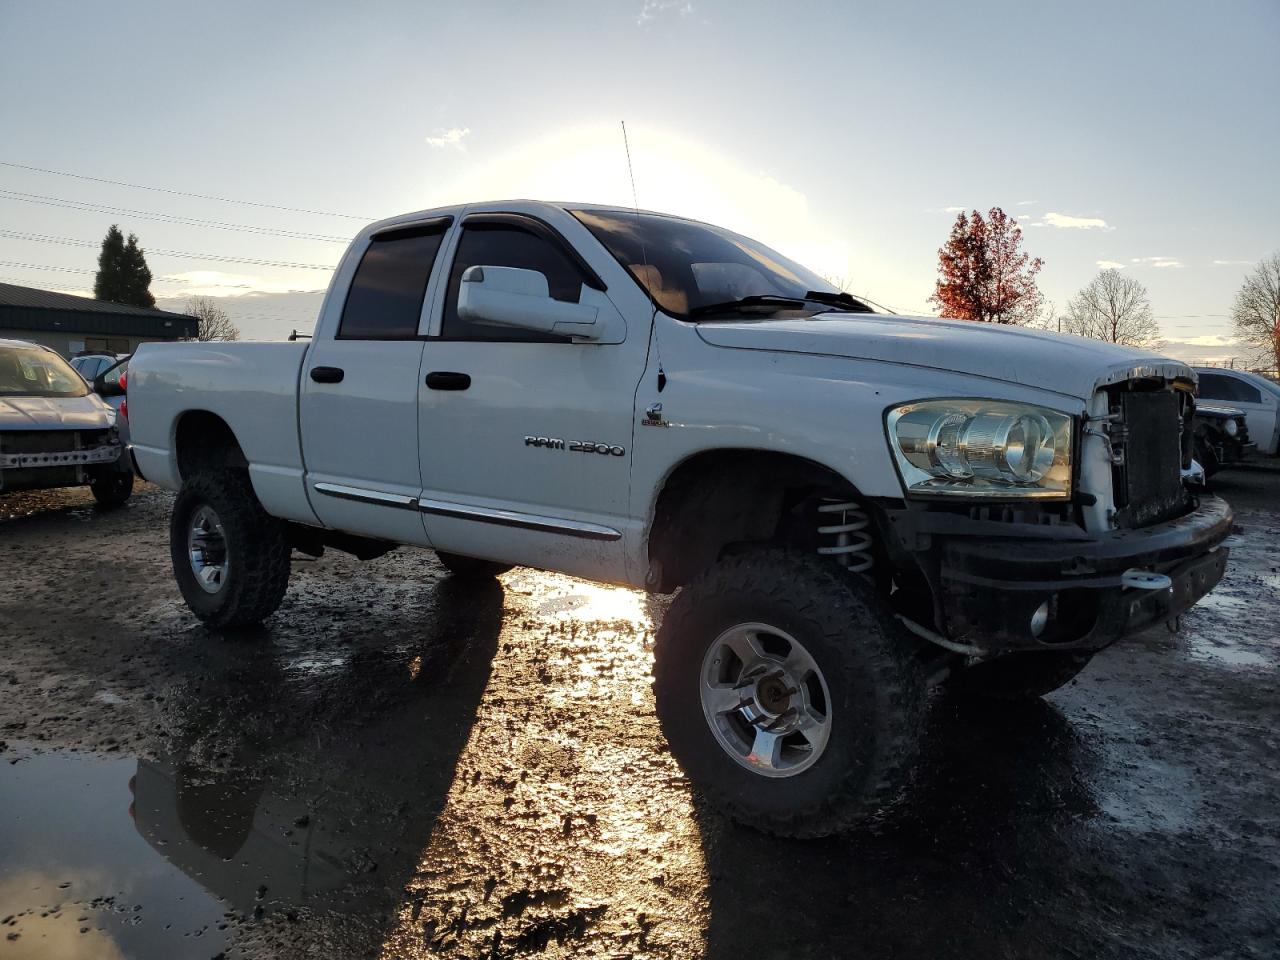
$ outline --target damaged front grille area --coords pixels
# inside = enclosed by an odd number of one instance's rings
[[[1144,381],[1132,381],[1109,390],[1110,412],[1108,427],[1112,452],[1115,525],[1121,528],[1140,528],[1176,517],[1190,509],[1192,498],[1182,482],[1182,469],[1188,462],[1187,450],[1194,405],[1192,395],[1163,384],[1156,386]]]
[[[92,448],[108,442],[110,430],[106,429],[88,430],[23,430],[0,432],[0,453],[19,454],[47,453]]]
[[[119,456],[119,445],[115,441],[111,429],[93,430],[23,431],[0,432],[0,467],[8,470],[89,465],[111,462]]]

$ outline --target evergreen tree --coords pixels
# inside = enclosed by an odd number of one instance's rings
[[[138,245],[137,236],[131,233],[126,240],[117,225],[112,224],[104,239],[98,261],[98,272],[95,280],[94,295],[98,299],[116,303],[153,309],[155,301],[149,290],[152,275],[146,263],[144,252]]]
[[[94,294],[96,299],[112,302],[123,302],[123,275],[124,237],[117,225],[113,224],[109,229],[102,243],[102,248],[98,258],[98,270],[95,281]]]

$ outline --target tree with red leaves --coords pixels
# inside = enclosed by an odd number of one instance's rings
[[[985,219],[979,211],[958,215],[946,245],[939,250],[939,278],[930,301],[939,305],[941,317],[1009,324],[1024,325],[1037,318],[1042,306],[1042,299],[1034,279],[1044,263],[1040,258],[1032,259],[1020,249],[1022,230],[1002,209],[993,206]]]

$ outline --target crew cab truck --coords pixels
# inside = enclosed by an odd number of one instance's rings
[[[910,794],[932,689],[941,681],[961,694],[1035,698],[1068,682],[1107,644],[1183,613],[1223,577],[1233,519],[1227,504],[1190,486],[1195,375],[1186,365],[1150,353],[1049,333],[881,313],[757,242],[713,226],[665,215],[584,205],[519,201],[459,206],[392,218],[361,231],[336,270],[310,343],[144,344],[132,360],[128,388],[136,465],[146,479],[177,491],[171,526],[173,570],[190,610],[215,629],[261,622],[282,602],[294,550],[316,555],[329,546],[370,558],[401,544],[432,549],[455,576],[483,577],[524,565],[676,595],[655,637],[656,707],[671,750],[705,795],[742,821],[779,834],[817,836],[883,816]]]

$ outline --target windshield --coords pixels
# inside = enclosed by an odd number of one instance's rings
[[[84,397],[89,391],[85,382],[65,360],[50,351],[34,347],[0,347],[0,396],[61,397]]]
[[[662,215],[606,210],[575,210],[571,212],[641,284],[664,312],[683,319],[700,310],[752,297],[812,300],[813,293],[828,298],[841,294],[839,289],[813,272],[754,241],[718,227]],[[777,309],[831,310],[832,303],[781,304]],[[849,309],[865,309],[851,301]]]

